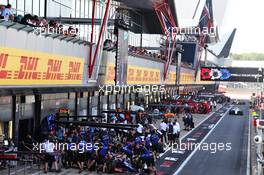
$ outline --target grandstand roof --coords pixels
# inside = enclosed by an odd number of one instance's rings
[[[127,8],[133,13],[133,11],[137,13],[136,14],[140,15],[141,19],[141,20],[133,21],[136,23],[142,26],[141,30],[142,30],[143,33],[156,34],[163,34],[162,28],[159,21],[155,11],[154,8],[154,3],[159,3],[164,0],[137,0],[139,1],[131,0],[115,0],[121,3],[121,7]],[[163,1],[167,1],[169,5],[175,22],[178,27],[178,23],[176,9],[175,1],[173,0],[165,0]],[[139,30],[135,31],[138,32],[142,32]],[[133,14],[132,16],[132,18],[133,18]],[[133,20],[134,20],[137,18],[133,19]]]

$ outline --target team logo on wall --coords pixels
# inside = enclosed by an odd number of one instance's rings
[[[263,69],[251,68],[229,68],[211,67],[202,67],[201,70],[201,80],[204,81],[224,81],[243,82],[263,82]]]
[[[201,79],[204,80],[228,80],[231,76],[231,74],[229,70],[227,69],[215,69],[205,68],[201,70]]]

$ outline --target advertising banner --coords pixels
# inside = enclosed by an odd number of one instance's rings
[[[263,69],[253,68],[247,68],[231,67],[226,68],[218,67],[202,67],[200,77],[201,75],[201,81],[217,81],[244,82],[263,82]]]
[[[160,76],[160,70],[156,69],[145,68],[141,67],[132,66],[128,66],[127,79],[127,83],[130,84],[160,84],[161,81]],[[114,80],[115,74],[114,65],[109,65],[108,68],[106,79],[106,84],[114,84]]]
[[[28,51],[21,50],[17,49],[0,47],[0,85],[73,85],[82,84],[83,77],[84,63],[84,59],[65,56],[48,54],[44,53]]]
[[[155,69],[142,67],[136,66],[128,66],[127,79],[127,84],[132,85],[141,84],[139,85],[146,84],[156,84],[156,85],[161,83],[161,74],[159,69]],[[106,79],[105,84],[111,85],[115,84],[114,80],[115,76],[115,71],[114,64],[109,64],[107,67]],[[193,73],[185,73],[181,72],[180,83],[181,84],[193,84],[194,82],[194,77]],[[167,79],[165,84],[171,84],[169,85],[175,84],[176,76],[177,76],[176,72],[170,71],[170,72]]]

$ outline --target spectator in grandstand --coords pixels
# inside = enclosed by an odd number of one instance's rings
[[[39,27],[40,21],[38,17],[39,16],[34,15],[33,17],[31,14],[28,14],[24,16],[26,16],[26,17],[25,21],[23,21],[25,25],[28,25],[32,27]]]
[[[157,54],[155,53],[153,53],[153,58],[156,59],[157,58]]]
[[[39,27],[41,22],[38,16],[36,15],[34,15],[32,19],[32,22],[35,27]]]
[[[48,22],[45,18],[40,18],[40,22],[39,26],[42,27],[47,27],[49,23]]]
[[[59,25],[57,21],[51,20],[50,20],[48,24],[49,32],[54,33],[55,33],[59,32],[59,28],[58,30]]]
[[[14,16],[12,10],[11,9],[12,7],[9,3],[6,7],[5,5],[5,8],[2,7],[1,13],[1,17],[6,21],[10,20],[13,21],[14,21]]]
[[[5,6],[4,5],[0,5],[0,19],[4,19],[4,17],[2,15],[5,8]]]
[[[129,45],[128,48],[128,52],[131,52],[129,53],[133,52],[133,46]]]
[[[166,60],[166,56],[164,55],[162,55],[161,58],[161,60],[165,61]]]
[[[21,23],[21,24],[28,25],[34,27],[32,20],[33,20],[33,16],[31,14],[27,14],[22,18]]]
[[[111,41],[113,40],[107,39],[106,39],[104,43],[104,45],[103,49],[107,51],[109,51],[113,50],[114,46],[113,42]]]
[[[63,25],[61,23],[58,27],[58,32],[57,30],[58,34],[62,34],[60,35],[64,34],[64,32]]]
[[[153,56],[151,51],[150,53],[149,51],[148,56],[151,57]]]
[[[21,15],[17,15],[16,17],[15,15],[14,22],[21,23],[21,22],[23,18],[23,16]]]
[[[76,37],[78,33],[78,28],[74,28],[73,26],[69,26],[68,31],[67,30],[66,35],[70,36],[71,37]]]

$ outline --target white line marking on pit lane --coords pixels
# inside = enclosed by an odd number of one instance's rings
[[[13,171],[15,172],[10,173],[10,175],[14,175],[20,172],[24,171],[24,170],[26,167],[26,170],[30,168],[32,166],[29,166],[25,167],[24,169],[24,167],[16,170]]]
[[[214,124],[212,124],[208,126],[208,129],[212,129],[214,126]]]
[[[249,129],[248,134],[248,145],[247,150],[248,148],[247,153],[247,175],[250,175],[250,164],[251,160],[250,159],[251,155],[250,157],[251,151],[251,122],[252,120],[251,115],[249,110],[249,120],[248,118],[249,122],[249,124],[248,131]]]
[[[72,174],[73,174],[71,171],[76,169],[68,169],[70,170],[66,170],[59,172],[61,173],[56,173],[59,175]],[[39,171],[33,174],[30,175],[37,175],[44,174],[43,170],[41,171]],[[84,171],[83,173],[85,173]],[[76,174],[78,174],[77,172]],[[49,173],[48,172],[48,174],[49,174]],[[75,173],[74,172],[74,174],[75,174]]]
[[[226,117],[229,111],[233,106],[232,104],[230,108],[228,108],[228,110],[224,113],[224,117],[220,118],[216,125],[207,133],[207,134],[200,143],[200,144],[204,144],[203,143],[209,136],[214,130],[221,122],[222,119]],[[173,175],[178,175],[180,172],[185,166],[197,151],[198,149],[198,147],[195,148],[195,149],[187,158],[181,165],[178,169]]]
[[[176,162],[178,159],[179,158],[167,157],[166,156],[165,160],[172,161]]]
[[[202,124],[210,117],[217,112],[213,112],[210,114],[197,125],[195,129],[194,127],[194,130],[200,126]],[[192,132],[193,132],[193,130],[187,133],[182,137],[181,136],[180,141],[184,139]],[[160,158],[161,157],[171,149],[169,146],[166,150],[165,148],[165,152],[160,154]],[[222,105],[221,109],[223,107]]]
[[[196,141],[198,139],[192,138],[187,138],[187,141]]]
[[[172,153],[174,153],[177,154],[175,153],[180,154],[184,154],[185,152],[186,151],[174,150],[173,148]]]
[[[39,171],[33,174],[30,175],[40,175],[42,172],[44,175],[43,171]]]

